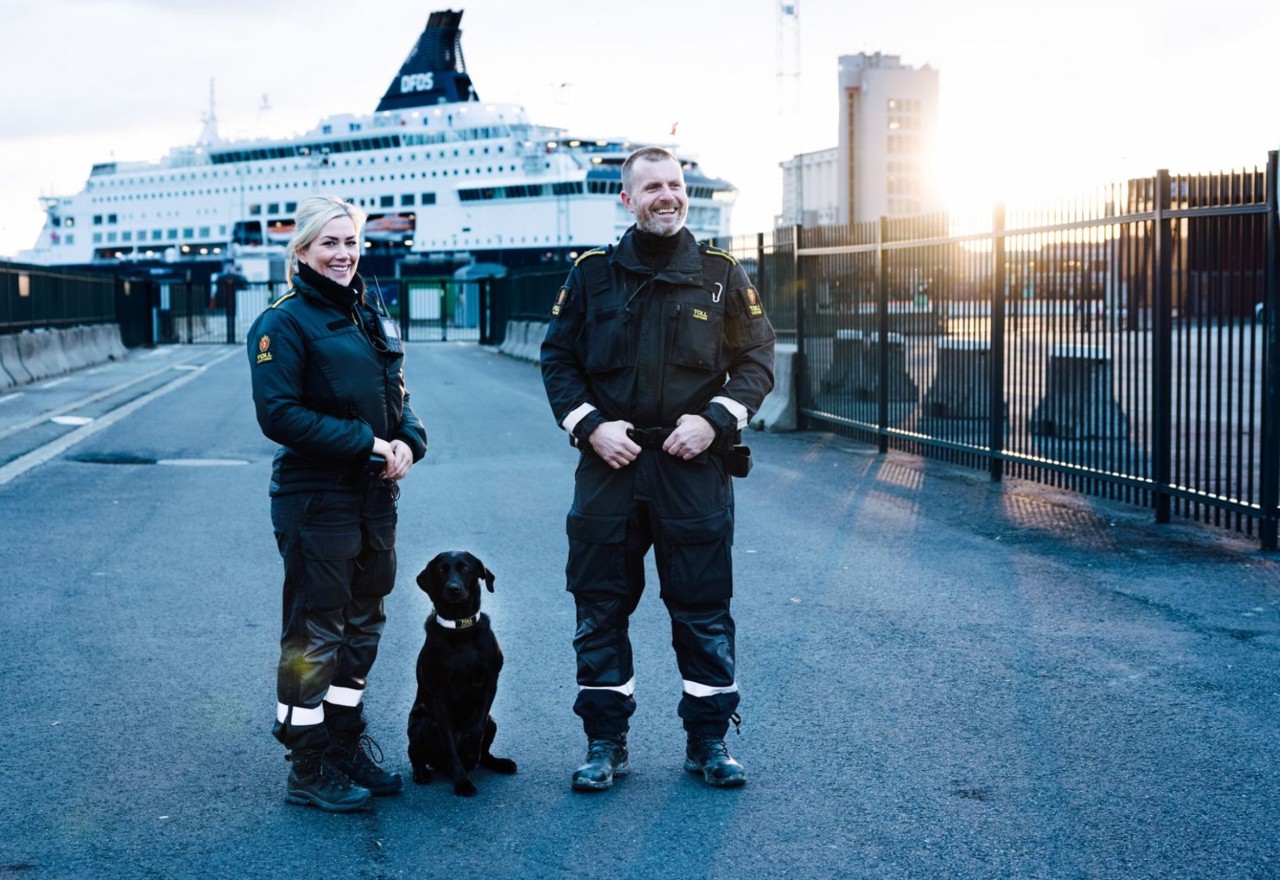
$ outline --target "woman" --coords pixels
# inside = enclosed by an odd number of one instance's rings
[[[272,523],[284,564],[283,627],[277,679],[278,705],[273,734],[291,751],[286,801],[338,812],[361,809],[373,795],[391,795],[401,790],[401,777],[381,770],[369,752],[381,753],[365,733],[362,698],[385,622],[383,599],[394,587],[397,483],[427,451],[426,431],[410,406],[403,380],[403,348],[393,321],[366,301],[364,282],[357,273],[365,214],[334,197],[312,197],[300,204],[288,250],[290,291],[257,317],[248,341],[256,415],[265,436],[282,445],[274,459],[270,490]]]

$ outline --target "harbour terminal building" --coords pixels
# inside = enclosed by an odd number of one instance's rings
[[[783,206],[776,225],[831,226],[886,217],[909,216],[941,210],[941,201],[932,168],[937,136],[939,83],[938,72],[928,66],[913,67],[902,64],[898,55],[860,54],[839,57],[838,96],[838,145],[833,148],[797,155],[781,163],[783,174]]]

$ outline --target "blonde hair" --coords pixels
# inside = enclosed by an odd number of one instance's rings
[[[320,234],[325,225],[334,219],[345,216],[352,220],[355,227],[357,238],[361,238],[367,215],[349,202],[334,196],[312,196],[301,202],[295,214],[295,231],[287,246],[286,283],[290,283],[299,266],[299,253],[307,248]]]

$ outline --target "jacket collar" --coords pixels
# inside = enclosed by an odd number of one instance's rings
[[[611,262],[630,272],[645,275],[652,275],[656,280],[680,284],[702,284],[702,262],[696,238],[685,227],[678,232],[680,241],[666,266],[655,275],[643,262],[636,250],[633,225],[623,235],[611,257]]]
[[[320,274],[304,263],[300,262],[293,279],[294,284],[300,291],[323,299],[348,312],[354,311],[357,305],[363,305],[365,286],[364,281],[358,273],[354,275],[350,287],[343,286]]]

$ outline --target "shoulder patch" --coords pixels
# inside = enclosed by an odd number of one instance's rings
[[[561,287],[550,314],[554,317],[558,317],[568,296],[568,289],[565,287]]]
[[[737,265],[739,261],[729,252],[715,246],[709,243],[704,243],[703,252],[705,254],[718,256],[729,261],[732,265]]]
[[[608,253],[608,249],[601,247],[599,248],[594,248],[584,253],[575,260],[574,265],[576,267],[584,261],[591,257],[605,255]]]
[[[258,353],[256,361],[258,365],[272,361],[273,357],[270,348],[270,338],[268,334],[263,334],[258,341]]]
[[[281,305],[285,301],[297,295],[297,290],[291,290],[267,307],[273,309]]]

